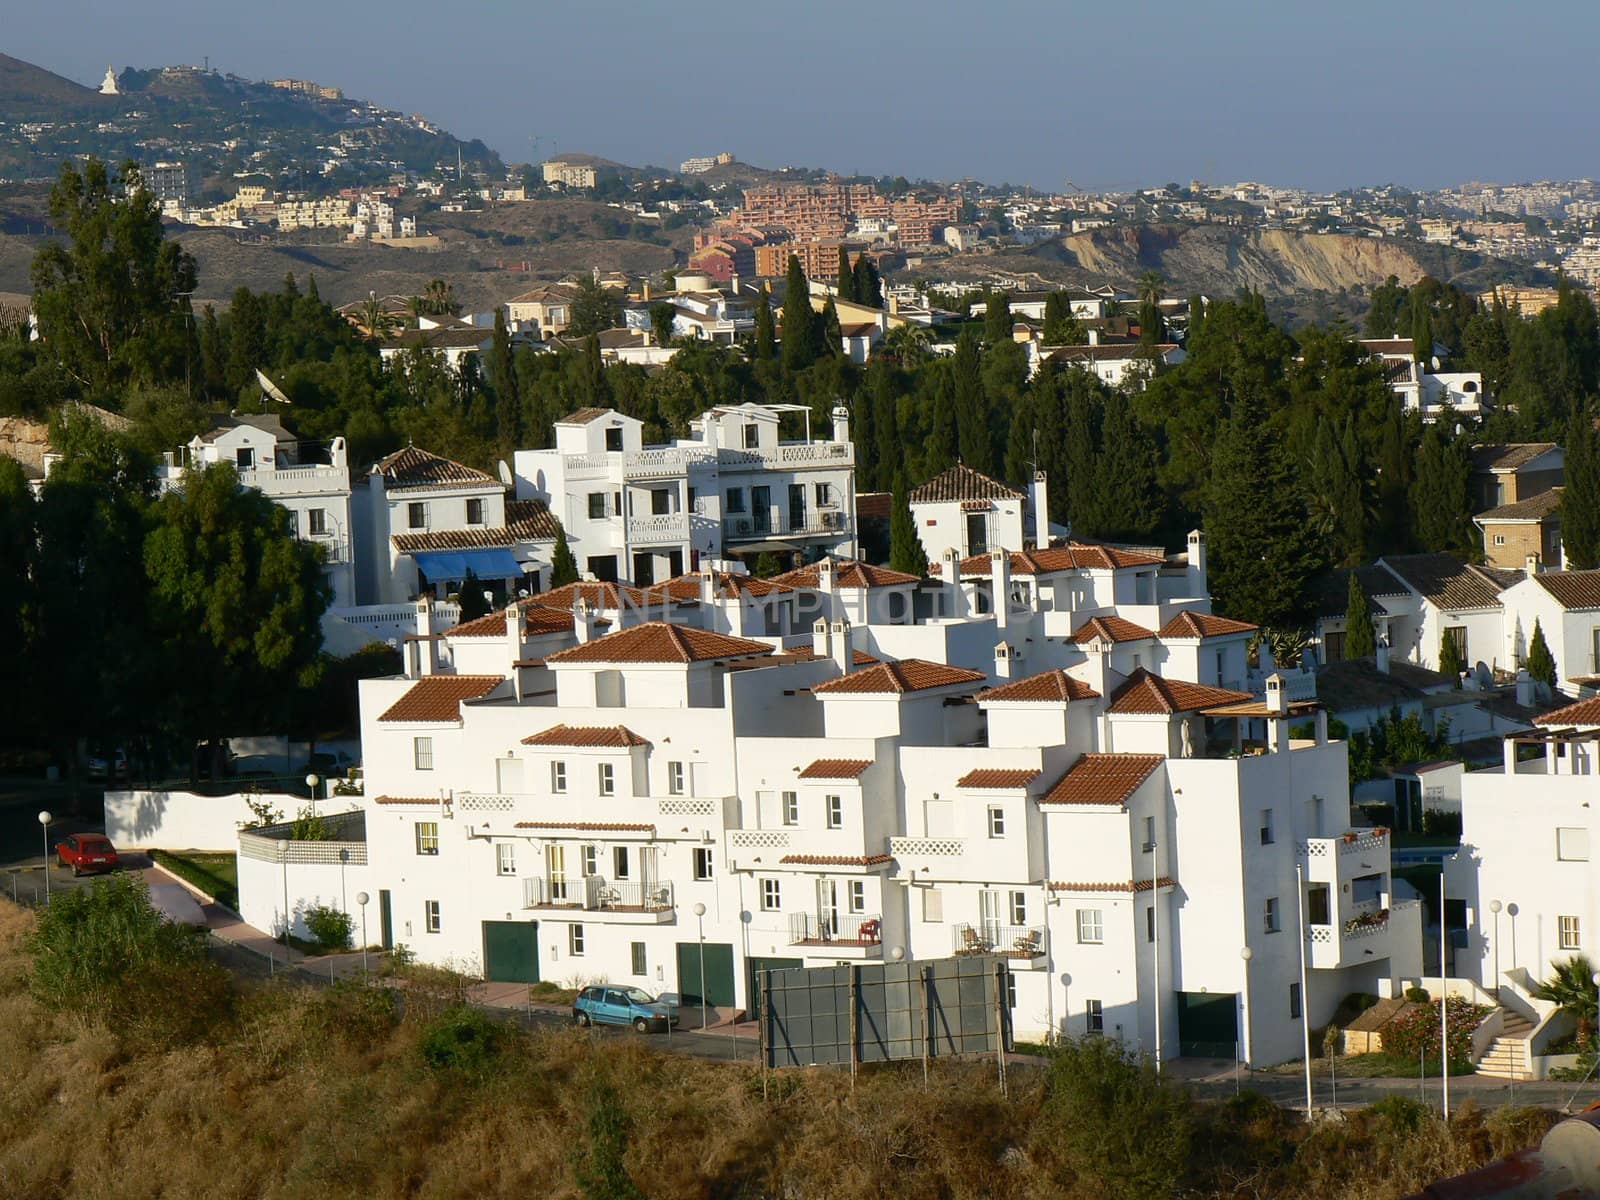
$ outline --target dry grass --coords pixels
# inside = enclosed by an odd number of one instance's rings
[[[381,994],[278,986],[249,990],[205,1041],[162,1052],[90,1021],[43,1010],[27,992],[25,938],[33,917],[0,902],[0,1196],[33,1198],[260,1197],[578,1198],[573,1157],[588,1144],[591,1086],[598,1077],[613,1087],[633,1125],[624,1163],[641,1191],[654,1200],[730,1200],[735,1197],[1088,1198],[1108,1191],[1049,1152],[1046,1082],[1040,1072],[1014,1074],[1009,1098],[998,1094],[989,1064],[941,1064],[924,1091],[919,1069],[865,1071],[852,1096],[846,1075],[806,1070],[772,1076],[771,1098],[763,1102],[758,1070],[659,1053],[643,1040],[597,1038],[567,1029],[507,1037],[492,1070],[470,1077],[425,1066],[416,1047],[439,1005],[419,1002],[395,1020]],[[1546,1114],[1464,1114],[1449,1131],[1429,1118],[1413,1131],[1372,1113],[1307,1133],[1296,1119],[1262,1102],[1200,1107],[1193,1195],[1352,1198],[1390,1197],[1537,1140],[1551,1118]]]

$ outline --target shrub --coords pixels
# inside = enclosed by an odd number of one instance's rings
[[[354,923],[353,919],[348,913],[330,906],[319,905],[308,908],[304,914],[303,920],[313,939],[321,946],[330,950],[346,950],[351,946]]]
[[[1427,990],[1419,986],[1406,987],[1404,994],[1405,999],[1414,1003],[1425,1004],[1431,1002],[1431,995]]]
[[[1434,1118],[1432,1109],[1411,1097],[1399,1094],[1394,1094],[1385,1097],[1368,1107],[1368,1113],[1394,1131],[1415,1132]]]
[[[446,1010],[426,1027],[419,1042],[419,1052],[425,1063],[436,1070],[457,1072],[476,1077],[485,1074],[498,1054],[505,1031],[504,1027],[482,1012],[467,1005],[457,1005]]]
[[[587,1145],[575,1155],[574,1172],[581,1194],[588,1200],[643,1200],[643,1194],[627,1171],[625,1157],[633,1122],[614,1087],[598,1077],[591,1084],[588,1097]]]
[[[1450,812],[1434,809],[1428,809],[1423,812],[1422,823],[1422,832],[1429,836],[1451,836],[1459,838],[1462,832],[1462,815],[1458,812]]]
[[[1436,1009],[1431,1005],[1405,1009],[1383,1030],[1384,1052],[1394,1057],[1413,1062],[1423,1055],[1429,1061],[1437,1063],[1440,1052],[1440,1019]],[[1471,1062],[1471,1042],[1473,1031],[1491,1010],[1452,997],[1447,1000],[1445,1022],[1448,1027],[1450,1069],[1463,1072]]]

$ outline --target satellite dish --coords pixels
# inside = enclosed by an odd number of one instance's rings
[[[1441,368],[1441,361],[1437,356],[1433,356],[1430,361],[1432,370],[1436,372]]]
[[[263,390],[267,397],[280,404],[291,405],[291,401],[258,367],[255,372],[258,384]]]
[[[507,487],[514,487],[514,481],[512,473],[504,460],[500,460],[497,465],[499,478],[503,485]]]

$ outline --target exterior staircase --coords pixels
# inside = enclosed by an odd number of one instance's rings
[[[1533,1023],[1513,1010],[1502,1009],[1502,1030],[1493,1040],[1476,1066],[1476,1072],[1481,1075],[1521,1081],[1533,1079],[1528,1040],[1534,1029]]]

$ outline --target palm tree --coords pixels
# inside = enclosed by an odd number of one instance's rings
[[[374,293],[369,293],[369,298],[358,305],[356,311],[357,322],[371,341],[381,341],[385,339],[397,323],[396,317],[376,297]]]
[[[460,310],[460,305],[454,298],[452,285],[444,280],[436,278],[427,284],[421,296],[412,298],[411,305],[413,313],[432,315],[456,315]]]
[[[1575,1019],[1577,1026],[1576,1039],[1580,1049],[1587,1047],[1594,1036],[1597,1022],[1597,989],[1594,980],[1594,966],[1586,954],[1576,954],[1564,962],[1552,961],[1553,974],[1549,979],[1538,982],[1530,991],[1534,997],[1553,1002]]]
[[[930,355],[931,334],[926,327],[907,323],[890,328],[885,334],[880,344],[884,353],[896,358],[902,367],[915,367]]]

